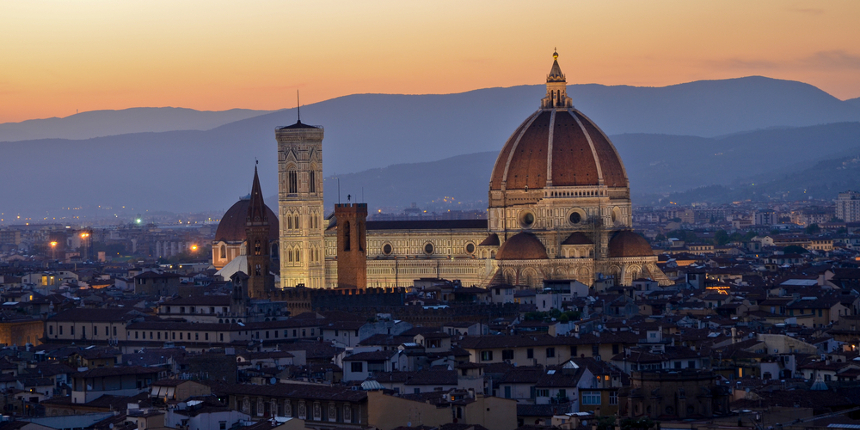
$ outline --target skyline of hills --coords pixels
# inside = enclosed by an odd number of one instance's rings
[[[575,105],[611,135],[628,169],[634,194],[670,193],[713,184],[726,184],[745,177],[812,161],[860,146],[855,128],[844,121],[860,121],[860,107],[853,101],[841,101],[808,84],[759,77],[752,77],[718,81],[703,81],[658,88],[591,85],[568,86]],[[23,160],[2,171],[0,179],[15,186],[5,187],[0,196],[10,211],[50,211],[63,206],[130,205],[151,210],[197,211],[225,209],[248,191],[254,159],[259,159],[264,194],[273,194],[276,189],[276,146],[273,129],[294,122],[295,109],[264,113],[242,110],[201,113],[180,109],[142,109],[98,114],[107,117],[140,113],[161,128],[188,124],[172,119],[160,121],[159,114],[174,112],[196,118],[194,124],[201,127],[241,117],[206,130],[191,130],[133,133],[76,140],[55,138],[0,143],[0,147],[8,159]],[[478,153],[496,154],[517,125],[538,107],[544,85],[484,89],[450,95],[396,95],[368,94],[347,96],[301,107],[305,122],[325,125],[324,176],[341,178],[341,194],[360,195],[359,177],[369,170],[383,176],[370,181],[364,191],[367,202],[383,206],[384,196],[410,192],[406,184],[415,183],[411,197],[398,202],[402,206],[446,196],[473,195],[486,200],[486,187],[492,165],[483,168]],[[435,168],[424,172],[422,163],[446,160],[465,175]],[[387,174],[395,179],[403,169],[413,176],[382,187]],[[764,156],[768,158],[767,169],[755,169]],[[327,203],[335,195],[327,179]],[[457,177],[478,191],[451,180]],[[91,133],[110,130],[92,126]]]
[[[165,107],[139,107],[120,110],[106,110],[88,111],[61,118],[32,119],[20,122],[0,123],[0,142],[58,138],[78,140],[99,137],[144,132],[157,132],[187,130],[206,130],[229,123],[271,112],[262,110],[234,109],[223,111],[201,111],[187,108]]]

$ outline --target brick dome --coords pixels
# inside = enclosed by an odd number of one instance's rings
[[[545,247],[535,235],[530,233],[521,232],[506,240],[499,249],[496,255],[496,260],[521,260],[544,259],[548,259]]]
[[[654,253],[650,245],[645,238],[640,235],[629,230],[623,230],[615,233],[610,240],[608,246],[608,253],[610,258],[637,257],[644,257],[646,256],[653,257]]]
[[[225,213],[220,222],[216,231],[215,237],[215,241],[232,242],[242,242],[246,240],[246,224],[250,202],[250,198],[242,198],[236,203]],[[279,226],[277,215],[266,205],[266,211],[269,224],[269,241],[277,241],[279,237],[278,225]]]
[[[628,187],[628,180],[624,166],[614,146],[606,135],[588,118],[576,109],[571,108],[561,109],[551,108],[538,110],[521,124],[506,142],[497,159],[492,172],[490,190],[501,190],[503,183],[508,190],[541,189],[549,186],[587,186]]]

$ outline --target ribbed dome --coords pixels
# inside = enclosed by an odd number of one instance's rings
[[[547,186],[589,186],[628,187],[628,180],[624,166],[614,146],[605,134],[588,118],[576,109],[551,109],[538,110],[521,124],[506,142],[497,159],[491,177],[490,190],[501,190],[504,182],[506,190],[541,189]]]
[[[496,256],[496,260],[519,260],[542,259],[549,259],[545,247],[534,234],[522,232],[515,235],[510,238],[500,247]]]
[[[609,258],[636,257],[654,256],[654,253],[650,245],[645,238],[638,234],[628,230],[623,230],[614,234],[610,240],[608,246]]]
[[[215,241],[234,242],[241,242],[246,240],[246,224],[250,202],[250,199],[243,198],[236,203],[225,213],[220,222],[216,231]],[[277,241],[279,237],[278,225],[279,226],[277,215],[266,205],[266,209],[269,226],[269,241]]]

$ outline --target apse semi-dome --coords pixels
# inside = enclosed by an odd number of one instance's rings
[[[496,255],[496,260],[523,260],[544,259],[548,258],[545,247],[537,237],[533,234],[525,232],[521,232],[507,239],[499,249]]]
[[[624,166],[616,149],[610,140],[593,121],[572,106],[571,100],[566,94],[566,82],[556,60],[547,79],[547,96],[542,100],[541,108],[520,124],[506,142],[497,159],[491,175],[490,190],[536,190],[548,187],[585,186],[627,187],[629,183]]]
[[[250,202],[250,198],[243,198],[228,209],[221,220],[216,231],[215,241],[232,242],[241,242],[246,240],[246,224]],[[277,215],[266,205],[266,212],[268,217],[269,227],[269,232],[268,237],[270,241],[277,241],[279,237],[279,225]]]
[[[615,233],[611,238],[608,245],[608,256],[612,258],[637,257],[654,257],[653,249],[645,238],[638,234],[628,230],[623,230]]]

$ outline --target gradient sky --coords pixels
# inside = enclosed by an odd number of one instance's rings
[[[71,115],[78,111],[149,106],[173,106],[207,110],[238,108],[273,109],[295,106],[295,89],[301,90],[303,105],[354,93],[450,93],[490,87],[541,83],[549,69],[553,47],[557,47],[568,82],[662,86],[698,80],[757,75],[808,82],[841,99],[860,97],[860,1],[638,1],[402,1],[189,1],[115,1],[5,1],[0,4],[0,122]]]

